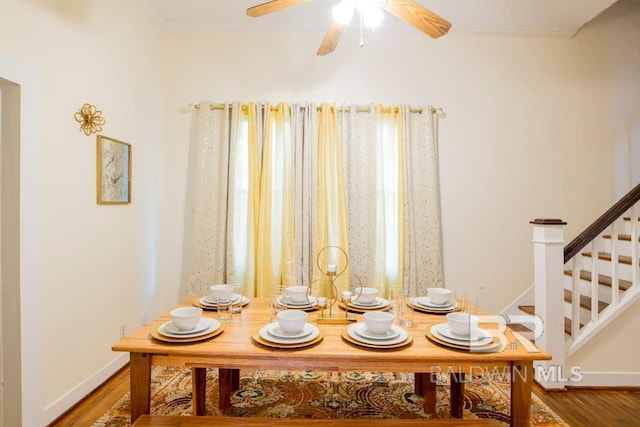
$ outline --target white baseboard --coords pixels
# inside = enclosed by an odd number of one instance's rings
[[[582,377],[581,381],[567,383],[567,386],[574,387],[640,387],[640,372],[582,372]]]
[[[129,362],[129,354],[120,354],[112,361],[100,370],[51,404],[45,408],[44,413],[46,424],[50,423],[81,400],[90,393],[97,388],[115,373]]]

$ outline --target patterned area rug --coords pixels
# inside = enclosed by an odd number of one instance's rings
[[[413,393],[413,374],[350,372],[344,373],[305,371],[260,371],[241,371],[240,389],[232,395],[232,415],[240,417],[313,418],[449,418],[449,389],[446,376],[437,385],[437,412],[434,416],[423,412],[423,398]],[[186,415],[191,413],[191,372],[182,368],[166,367],[155,367],[152,372],[152,414]],[[506,426],[509,422],[509,384],[476,378],[465,385],[464,408],[464,418],[495,418]],[[129,396],[128,392],[102,417],[92,426],[97,427],[130,427]],[[532,398],[531,426],[569,426],[534,394]],[[217,369],[208,369],[207,374],[207,389],[210,397],[207,401],[207,415],[220,415],[217,405]]]

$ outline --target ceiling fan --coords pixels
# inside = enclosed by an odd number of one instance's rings
[[[388,12],[433,38],[437,38],[447,34],[452,24],[432,12],[414,0],[341,0],[334,10],[334,20],[324,37],[316,55],[326,55],[334,51],[355,9],[366,19],[367,10],[371,12],[370,19],[377,20],[382,18],[381,10]],[[309,2],[314,0],[273,0],[248,8],[246,12],[248,16],[257,17],[282,10],[286,8]]]

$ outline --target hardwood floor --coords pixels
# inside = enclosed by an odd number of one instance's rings
[[[640,426],[640,390],[635,389],[627,391],[604,389],[591,389],[587,390],[571,389],[565,392],[544,392],[537,384],[533,389],[540,399],[545,403],[566,422],[571,426],[611,427],[618,426],[623,427]]]
[[[625,391],[615,390],[578,390],[574,389],[564,392],[556,392],[546,393],[539,386],[535,385],[534,390],[537,395],[564,420],[572,427],[590,426],[588,427],[640,426],[640,390]],[[98,419],[129,390],[129,370],[126,366],[81,402],[49,426],[53,427],[72,426],[90,426]]]
[[[90,426],[109,410],[121,397],[129,391],[130,386],[128,365],[115,374],[101,386],[65,414],[64,414],[48,426],[54,427],[73,426],[85,427]]]

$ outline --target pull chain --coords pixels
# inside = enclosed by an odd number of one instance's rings
[[[363,29],[363,15],[364,14],[360,13],[360,47],[362,47],[364,46]]]

